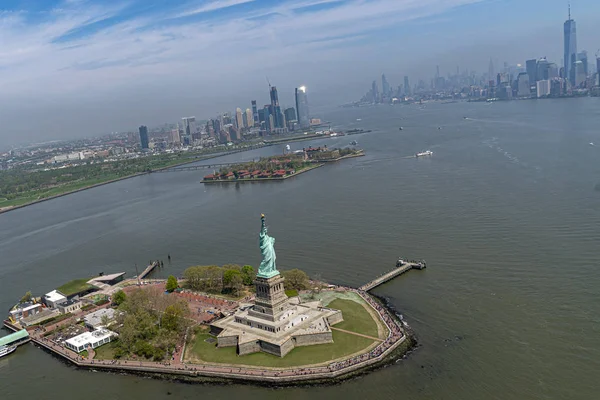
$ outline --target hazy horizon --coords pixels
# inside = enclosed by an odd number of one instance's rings
[[[544,57],[560,65],[563,51],[563,23],[567,16],[567,2],[551,0],[532,0],[524,4],[516,0],[285,0],[221,0],[174,2],[163,0],[149,2],[138,0],[123,1],[61,0],[37,1],[5,0],[0,7],[0,37],[4,38],[0,52],[0,93],[1,147],[28,142],[93,136],[111,132],[133,130],[141,124],[151,126],[178,121],[189,114],[201,119],[214,117],[218,113],[248,107],[254,98],[260,105],[268,103],[267,79],[278,88],[280,104],[293,106],[293,88],[306,84],[312,110],[358,100],[383,72],[394,87],[400,84],[404,75],[409,75],[411,83],[434,76],[436,64],[444,76],[458,68],[486,72],[491,57],[499,70],[505,61],[511,64],[524,63],[526,59]],[[595,28],[600,22],[600,4],[591,0],[572,1],[572,16],[577,22],[578,51],[587,50],[591,60],[600,46]]]

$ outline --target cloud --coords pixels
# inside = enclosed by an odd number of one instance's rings
[[[368,55],[380,46],[382,36],[394,35],[399,26],[425,18],[440,15],[457,7],[484,0],[288,0],[271,7],[259,0],[220,0],[188,3],[182,11],[177,5],[159,9],[146,6],[146,1],[136,0],[117,4],[100,1],[69,0],[47,10],[13,10],[0,12],[0,37],[4,38],[0,51],[0,87],[0,118],[12,120],[18,126],[14,113],[2,112],[3,105],[23,104],[23,111],[34,112],[26,105],[31,97],[55,103],[82,104],[81,98],[87,101],[116,101],[133,96],[141,88],[152,96],[169,96],[173,93],[194,91],[198,105],[207,104],[217,96],[238,96],[259,80],[262,85],[265,72],[305,82],[315,72],[329,71],[320,80],[330,79],[335,70],[351,71],[348,65],[367,65]],[[158,110],[150,110],[151,115],[164,121],[173,116]],[[216,109],[194,111],[199,115],[211,115]],[[142,114],[145,100],[141,97],[136,105]],[[71,115],[65,110],[65,130]]]
[[[196,7],[175,15],[176,18],[192,16],[193,15],[209,12],[231,7],[238,5],[255,1],[256,0],[216,0],[207,3],[199,7]]]

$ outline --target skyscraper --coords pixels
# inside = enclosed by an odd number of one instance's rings
[[[404,76],[404,91],[407,96],[410,96],[411,94],[410,86],[409,84],[409,80],[408,76]]]
[[[538,59],[537,66],[537,70],[536,74],[537,80],[548,80],[549,76],[548,72],[550,64],[545,57]]]
[[[293,107],[289,107],[284,110],[284,114],[285,118],[288,123],[291,121],[297,120],[295,109]]]
[[[518,74],[517,81],[517,96],[520,97],[530,97],[531,93],[531,88],[528,74],[523,72]]]
[[[139,131],[141,146],[142,149],[148,149],[149,147],[148,131],[147,126],[143,125],[139,127]]]
[[[526,71],[528,75],[529,81],[531,85],[534,85],[537,80],[537,60],[533,59],[526,61]]]
[[[183,123],[184,134],[187,136],[190,136],[195,133],[197,132],[196,126],[196,122],[195,117],[184,117],[183,119],[182,117]]]
[[[598,78],[596,84],[600,86],[600,58],[597,54],[596,62],[596,66],[597,74]]]
[[[390,91],[390,86],[386,78],[385,74],[382,74],[381,81],[382,79],[382,95],[384,96],[388,96]]]
[[[283,116],[279,105],[278,96],[277,90],[275,86],[270,87],[271,108],[271,112],[273,117],[273,128],[284,128],[283,123]]]
[[[587,52],[586,50],[582,50],[581,52],[577,54],[577,61],[581,61],[583,65],[583,69],[586,75],[587,76],[589,72],[588,69],[588,57]]]
[[[373,103],[378,103],[379,101],[379,93],[377,83],[375,80],[372,83],[372,89]]]
[[[573,68],[574,64],[577,60],[577,50],[576,29],[576,25],[575,21],[571,18],[570,5],[569,3],[569,7],[568,20],[564,24],[564,65],[565,77],[570,80],[573,85],[575,85],[575,72]]]
[[[302,86],[295,89],[295,97],[297,118],[299,125],[304,128],[309,126],[310,122],[308,104],[306,92],[306,86]]]
[[[236,108],[236,125],[238,129],[242,129],[244,127],[242,111],[240,107]]]
[[[494,71],[494,67],[493,62],[491,57],[490,60],[488,70],[488,80],[494,80],[496,76],[495,77]]]
[[[254,120],[252,111],[248,108],[247,108],[245,112],[247,123],[246,127],[253,127],[254,125]],[[258,119],[258,115],[256,115],[257,120]]]
[[[254,123],[254,125],[258,125],[260,123],[259,119],[259,115],[257,109],[257,104],[256,100],[252,100],[251,102],[252,106],[252,111]]]

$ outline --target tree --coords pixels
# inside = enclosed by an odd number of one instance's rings
[[[228,269],[224,271],[223,276],[223,284],[224,288],[230,288],[231,283],[234,276],[240,276],[241,278],[241,272],[237,270],[233,269]]]
[[[101,322],[102,326],[107,327],[110,321],[108,315],[102,315],[101,320]]]
[[[230,288],[235,295],[238,297],[243,286],[243,280],[241,274],[234,274],[232,278],[230,284]]]
[[[117,306],[121,305],[125,301],[127,297],[126,293],[122,290],[120,290],[113,294],[112,299],[113,304],[117,305]]]
[[[291,269],[293,270],[284,271],[280,274],[285,278],[285,286],[290,289],[303,290],[309,288],[309,280],[307,275],[304,271],[297,269]]]
[[[241,275],[243,282],[243,284],[247,286],[251,286],[256,276],[256,274],[253,267],[249,265],[244,265],[241,270]]]
[[[21,298],[20,303],[23,303],[31,301],[32,297],[33,297],[31,291],[27,291],[23,297]]]
[[[172,275],[170,275],[167,280],[166,287],[166,291],[171,292],[178,288],[178,283],[176,278]]]
[[[179,332],[186,328],[186,322],[189,309],[186,302],[181,301],[177,301],[179,302],[167,306],[162,316],[161,321],[161,328],[165,329],[169,331],[175,331]]]

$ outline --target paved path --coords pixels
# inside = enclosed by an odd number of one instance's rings
[[[381,342],[383,342],[383,340],[382,339],[366,335],[354,332],[339,328],[334,327],[330,327],[330,329],[335,330],[362,337],[370,339]]]

